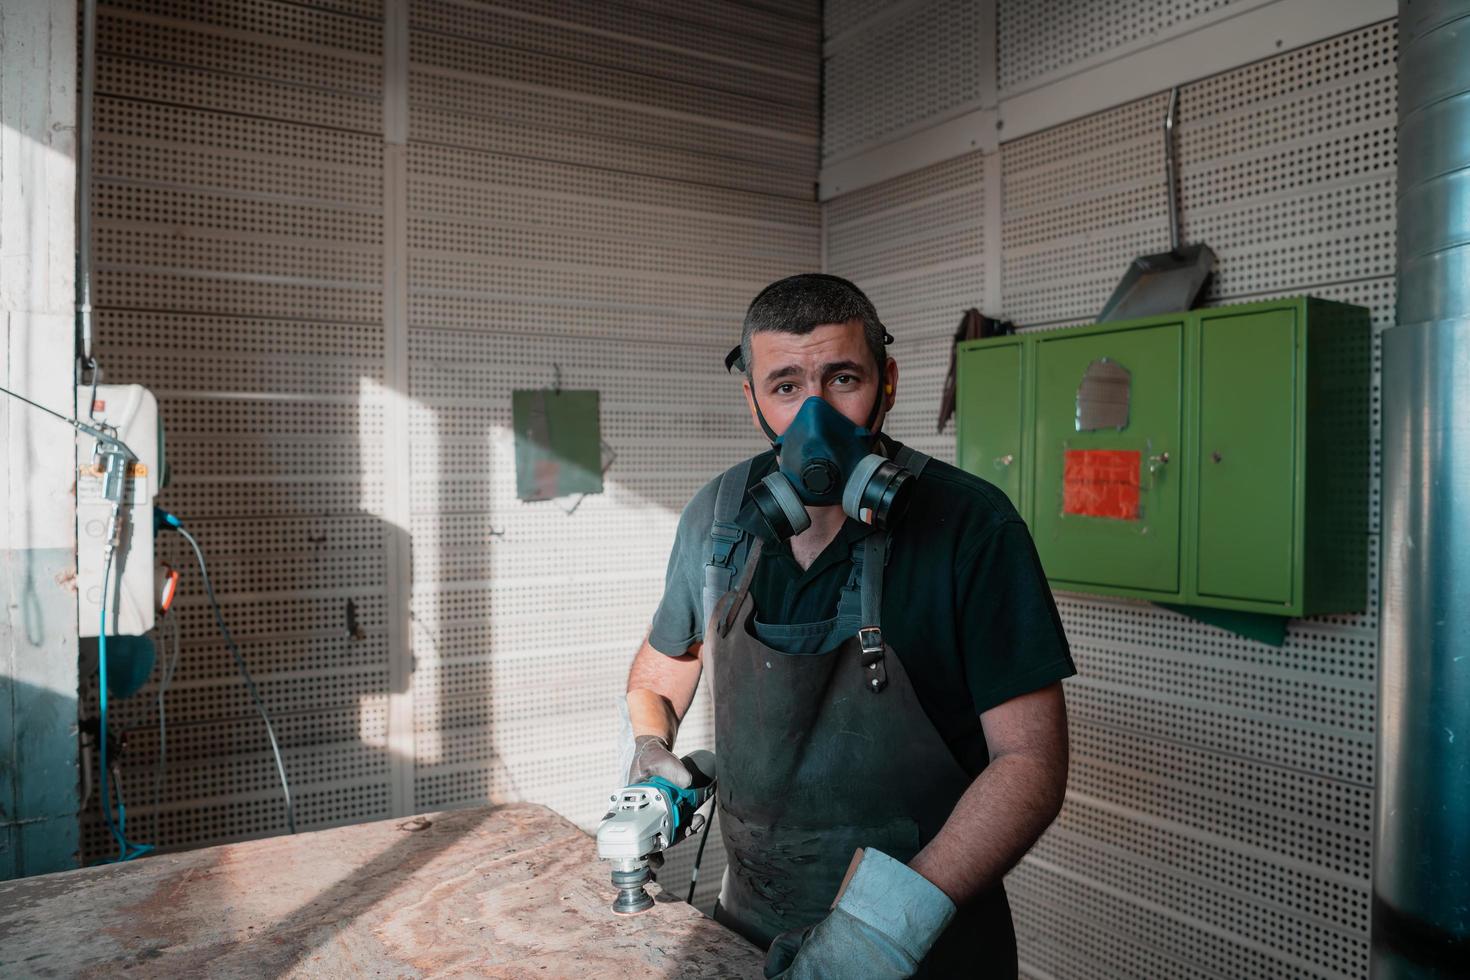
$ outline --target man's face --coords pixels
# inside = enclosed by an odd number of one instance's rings
[[[756,402],[776,435],[783,434],[807,397],[819,396],[857,425],[866,425],[879,389],[886,385],[892,390],[885,392],[878,425],[893,405],[897,382],[897,365],[890,357],[881,376],[866,342],[861,320],[855,319],[841,323],[819,325],[809,333],[800,335],[774,331],[757,332],[750,337],[752,372],[743,386],[752,418],[759,429]]]

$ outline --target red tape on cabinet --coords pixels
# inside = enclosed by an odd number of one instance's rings
[[[1137,451],[1113,450],[1065,450],[1063,482],[1063,513],[1126,520],[1139,519],[1141,453]]]

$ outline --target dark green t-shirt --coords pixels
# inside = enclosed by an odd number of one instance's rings
[[[985,767],[988,756],[977,715],[1011,698],[1045,687],[1075,672],[1065,635],[1028,529],[1002,491],[986,481],[939,460],[932,460],[915,483],[907,513],[892,531],[890,559],[884,581],[882,624],[886,641],[899,656],[931,721],[971,774]],[[775,624],[811,623],[831,617],[851,570],[851,546],[874,529],[849,518],[831,543],[804,572],[796,562],[788,544],[767,545],[750,590],[761,621]],[[711,554],[710,530],[719,478],[697,492],[683,512],[667,570],[665,592],[654,617],[649,643],[664,654],[679,655],[703,638],[702,593],[705,566]],[[747,477],[749,486],[776,467],[773,451],[757,456]],[[760,522],[747,495],[738,523],[756,533]],[[899,445],[889,439],[890,456]]]

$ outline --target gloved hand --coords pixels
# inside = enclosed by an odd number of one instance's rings
[[[692,775],[677,756],[672,753],[668,744],[662,738],[652,735],[640,735],[635,737],[634,753],[625,785],[634,785],[645,781],[651,776],[661,776],[680,788],[688,788],[692,783]],[[663,866],[664,860],[662,853],[649,854],[649,865],[656,871]]]
[[[765,976],[774,980],[833,980],[860,977],[870,980],[895,980],[911,977],[956,913],[955,904],[937,887],[909,867],[882,852],[869,848],[839,901],[827,917],[812,926],[780,934],[771,945],[765,967]]]
[[[692,776],[679,758],[672,753],[668,744],[660,737],[653,735],[640,735],[635,738],[634,756],[627,777],[626,785],[638,784],[653,776],[663,777],[680,788],[689,788],[692,783]]]

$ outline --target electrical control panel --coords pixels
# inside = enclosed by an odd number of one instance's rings
[[[160,489],[164,463],[162,431],[157,401],[151,392],[139,385],[103,385],[78,387],[75,418],[115,437],[138,458],[120,464],[121,500],[115,530],[113,525],[114,503],[108,499],[106,461],[97,439],[85,434],[78,435],[77,515],[79,636],[98,637],[101,620],[107,545],[111,536],[117,540],[107,581],[107,635],[138,636],[146,633],[154,626],[158,586],[155,566],[153,515],[154,499]]]

